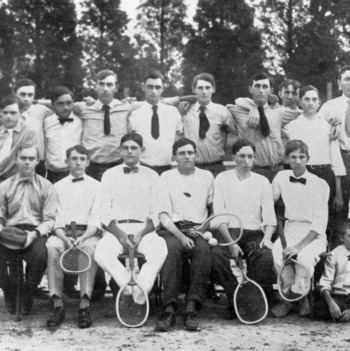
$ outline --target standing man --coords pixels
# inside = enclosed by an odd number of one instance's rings
[[[279,97],[281,98],[282,102],[282,107],[287,108],[289,108],[293,110],[299,110],[300,114],[301,112],[302,111],[298,109],[299,95],[299,93],[301,85],[299,81],[291,79],[286,79],[280,84],[279,89]]]
[[[20,106],[21,114],[25,124],[29,126],[37,132],[38,138],[38,146],[40,154],[40,161],[38,165],[36,170],[39,175],[45,177],[46,173],[45,162],[44,131],[44,121],[47,116],[53,114],[52,110],[42,105],[33,105],[36,91],[36,84],[32,80],[28,79],[21,79],[15,83],[14,88],[14,92],[18,98],[20,102]]]
[[[51,93],[51,104],[55,113],[44,120],[45,146],[46,153],[45,156],[47,172],[47,179],[54,183],[69,175],[69,171],[66,159],[66,150],[72,146],[81,144],[82,130],[82,121],[73,112],[74,103],[73,98],[73,94],[68,88],[61,86],[56,86]]]
[[[47,241],[48,255],[48,277],[50,296],[53,300],[54,308],[53,312],[47,322],[48,327],[57,327],[63,322],[65,315],[62,298],[63,292],[63,272],[60,266],[60,258],[65,250],[72,247],[74,243],[88,253],[91,259],[91,266],[88,271],[80,274],[80,285],[79,328],[86,328],[90,327],[92,323],[89,306],[94,283],[95,276],[97,271],[97,265],[94,259],[94,254],[97,243],[100,238],[99,233],[101,218],[101,203],[102,191],[101,184],[84,173],[89,164],[88,150],[78,144],[66,150],[66,162],[71,174],[55,184],[60,203],[59,215],[56,221],[54,233]],[[77,222],[77,239],[72,238],[70,235],[72,229],[70,225],[72,221]]]
[[[198,159],[197,160],[197,167],[206,169],[212,172],[214,176],[226,169],[224,168],[223,161],[225,152],[224,150],[228,132],[235,132],[234,122],[228,110],[223,106],[212,102],[212,96],[215,92],[215,81],[213,76],[207,73],[203,73],[194,77],[192,84],[192,91],[197,97],[197,102],[191,106],[183,117],[184,127],[184,134],[186,138],[194,141],[197,146]]]
[[[163,301],[164,311],[155,329],[159,331],[167,331],[175,325],[175,317],[182,280],[183,267],[186,256],[190,257],[191,265],[189,274],[191,278],[187,299],[186,308],[184,316],[184,322],[186,330],[198,330],[198,323],[196,319],[197,310],[201,308],[205,299],[211,268],[210,249],[207,241],[197,234],[190,233],[186,235],[183,231],[200,224],[208,217],[208,207],[212,206],[214,178],[210,172],[195,167],[196,151],[196,144],[189,139],[183,138],[175,142],[173,146],[173,154],[177,163],[177,168],[163,173],[161,177],[165,183],[169,201],[168,206],[160,216],[160,221],[164,229],[159,232],[166,242],[168,250],[168,254],[162,269],[163,287]]]
[[[145,94],[146,101],[137,109],[131,112],[128,122],[128,129],[143,136],[145,150],[141,157],[141,162],[155,170],[158,174],[171,169],[171,161],[172,157],[171,148],[177,137],[181,137],[183,133],[183,129],[182,118],[176,107],[165,104],[160,102],[161,96],[164,90],[164,77],[159,71],[151,70],[145,75],[142,87]]]
[[[47,237],[53,228],[55,221],[58,202],[56,192],[52,184],[48,181],[35,173],[35,169],[40,160],[38,149],[34,146],[29,144],[23,144],[18,150],[16,161],[18,170],[16,174],[0,184],[0,231],[5,227],[15,227],[27,231],[27,241],[22,252],[22,256],[27,264],[27,268],[26,281],[23,288],[23,305],[25,313],[29,315],[33,302],[33,292],[41,280],[46,269],[47,261],[47,254],[46,243]],[[13,251],[0,245],[0,285],[4,293],[6,304],[10,313],[14,313],[15,307],[16,287],[14,282],[8,274],[7,269],[7,262],[13,259]]]
[[[164,207],[163,202],[165,197],[158,174],[150,168],[140,165],[140,158],[144,148],[142,137],[136,133],[128,133],[121,138],[120,150],[124,163],[105,172],[102,179],[103,192],[102,215],[102,223],[108,228],[96,248],[95,257],[96,261],[106,272],[110,274],[119,287],[123,286],[129,281],[130,275],[126,269],[118,259],[119,255],[131,245],[127,234],[135,234],[135,243],[137,250],[145,255],[146,263],[142,266],[138,278],[138,282],[145,292],[149,293],[160,270],[166,258],[167,250],[165,241],[156,234],[155,229],[158,225],[160,209]],[[145,303],[140,294],[139,289],[133,289],[132,293],[135,303],[141,304]],[[115,296],[118,287],[111,283],[111,288]]]

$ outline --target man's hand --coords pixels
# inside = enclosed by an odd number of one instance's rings
[[[192,250],[195,246],[194,241],[190,238],[185,235],[183,235],[182,237],[181,235],[180,241],[183,247],[184,248],[188,250]]]
[[[341,322],[348,322],[350,319],[350,310],[348,310],[350,309],[346,310],[342,312],[340,317],[338,321]]]
[[[298,255],[300,251],[300,250],[295,247],[286,247],[283,251],[283,258],[284,260],[288,260]]]
[[[134,247],[133,243],[131,243],[129,239],[127,234],[124,231],[123,234],[119,235],[118,234],[118,238],[123,247],[127,249],[132,248]],[[135,237],[135,243],[136,241],[136,235]]]
[[[86,106],[92,106],[96,101],[93,97],[89,96],[86,97],[84,97],[83,100],[84,102],[85,100]]]
[[[238,259],[239,255],[243,256],[244,254],[242,250],[239,245],[235,244],[228,246],[232,257],[236,262]]]
[[[278,106],[278,100],[279,102],[278,96],[274,94],[269,94],[268,99],[268,103],[272,109],[273,108],[278,107],[277,104]]]
[[[130,104],[136,101],[137,101],[136,97],[127,97],[123,99],[120,101],[124,103],[125,102],[126,102]]]
[[[341,211],[344,205],[342,194],[339,194],[335,196],[333,201],[333,205],[334,209],[338,212]]]
[[[183,101],[179,103],[178,108],[179,111],[182,116],[184,116],[187,112],[189,109],[191,105],[191,103],[187,101]]]
[[[340,309],[336,302],[332,299],[329,304],[329,310],[333,319],[336,320],[338,320],[341,316],[342,314]]]
[[[75,242],[76,246],[80,248],[84,241],[85,240],[83,235],[79,237],[78,237]]]
[[[252,128],[251,129],[255,128],[259,125],[260,119],[259,113],[257,109],[255,108],[254,108],[250,110],[248,117],[247,124],[248,128]]]
[[[261,248],[266,247],[271,250],[272,250],[273,246],[273,242],[272,244],[271,240],[264,239],[260,242],[259,247]]]
[[[200,236],[200,234],[198,234],[195,230],[195,228],[193,229],[188,230],[187,235],[189,237],[193,239],[194,239]]]
[[[28,235],[27,236],[27,240],[24,246],[24,248],[25,248],[29,247],[36,238],[38,238],[38,233],[35,231],[26,231]]]
[[[66,240],[66,245],[67,245],[69,249],[73,247],[76,242],[76,240],[72,237],[67,237]]]
[[[135,234],[134,238],[135,242],[135,248],[138,246],[143,237],[144,236],[140,233],[136,233],[138,234]]]

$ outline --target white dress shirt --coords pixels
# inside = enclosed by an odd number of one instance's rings
[[[81,143],[82,133],[82,121],[75,115],[72,112],[69,117],[74,119],[70,122],[66,122],[62,125],[59,121],[58,116],[55,114],[48,117],[44,120],[45,142],[45,147],[46,151],[45,158],[47,168],[52,171],[62,171],[67,170],[67,166],[65,162],[66,158],[66,150],[71,147]]]
[[[101,183],[89,176],[85,174],[82,181],[73,182],[74,177],[70,175],[66,177],[54,184],[56,190],[58,195],[60,204],[56,221],[55,228],[62,228],[74,221],[78,224],[93,226],[97,227],[99,229],[101,226],[101,210],[102,188]]]
[[[182,118],[176,107],[170,106],[159,102],[157,112],[159,119],[159,139],[154,139],[151,134],[152,116],[153,114],[152,105],[145,101],[139,108],[131,112],[128,121],[128,130],[136,132],[142,136],[145,150],[141,156],[141,161],[148,165],[157,166],[170,165],[172,157],[172,146],[177,136],[182,136],[183,132],[183,127]]]
[[[251,171],[249,178],[242,180],[239,179],[234,169],[220,173],[216,178],[214,184],[214,214],[225,213],[230,213],[234,214],[240,218],[244,229],[253,230],[263,230],[267,226],[276,226],[276,218],[274,210],[274,206],[271,186],[267,178]],[[232,219],[228,227],[239,228],[238,220]]]
[[[202,223],[208,216],[208,210],[207,206],[211,205],[213,201],[214,178],[211,172],[197,168],[195,168],[195,172],[190,175],[181,175],[177,168],[162,173],[161,178],[164,181],[169,199],[168,208],[164,209],[175,222],[182,220],[191,221],[195,223]]]

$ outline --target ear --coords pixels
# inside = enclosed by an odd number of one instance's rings
[[[342,91],[341,84],[341,82],[339,78],[337,82],[338,82],[338,87],[340,91]]]
[[[65,159],[65,163],[68,167],[68,161],[69,163],[68,159]]]
[[[282,100],[282,91],[279,91],[278,95]]]
[[[250,85],[248,88],[250,94],[252,94],[252,87]]]
[[[145,147],[143,147],[145,146],[141,147],[141,152],[143,153],[145,151]]]
[[[143,83],[142,82],[141,87],[142,91],[145,92],[145,84]]]
[[[87,166],[86,169],[90,164],[90,159],[87,159]]]

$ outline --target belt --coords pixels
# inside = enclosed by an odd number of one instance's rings
[[[223,161],[221,160],[218,161],[205,163],[195,163],[198,165],[204,167],[212,166],[216,165],[223,164]]]
[[[271,166],[269,165],[262,166],[258,165],[254,165],[255,170],[256,169],[263,170],[272,170],[283,165],[281,161],[280,163],[279,163],[276,165]]]
[[[331,165],[329,164],[323,164],[321,165],[306,165],[307,170],[308,169],[313,169],[311,170],[318,169],[322,169],[331,168]]]
[[[348,150],[340,149],[341,152],[345,154],[350,154],[350,150]]]
[[[122,219],[124,220],[119,220],[118,219],[117,224],[128,223],[143,223],[142,221],[131,219]]]
[[[76,230],[85,230],[87,229],[87,225],[77,224],[76,226]],[[65,230],[71,230],[71,225],[66,225],[65,228]]]

